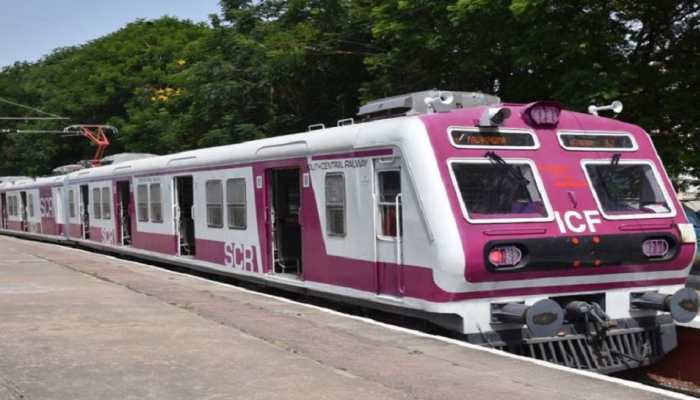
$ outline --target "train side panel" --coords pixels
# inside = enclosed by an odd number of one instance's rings
[[[259,190],[255,186],[252,166],[197,172],[193,173],[194,184],[196,259],[221,265],[232,271],[243,271],[257,273],[263,272],[262,254],[258,220],[263,214],[257,209],[255,200]],[[245,218],[240,217],[241,207],[244,207]]]
[[[133,195],[131,199],[134,210],[132,223],[135,227],[133,234],[133,247],[169,255],[177,255],[177,242],[173,218],[173,192],[172,177],[167,175],[160,175],[152,176],[146,175],[134,177],[132,187]],[[160,210],[159,216],[154,208],[157,202]],[[160,202],[153,201],[156,196],[160,197]],[[155,194],[160,191],[160,196]]]

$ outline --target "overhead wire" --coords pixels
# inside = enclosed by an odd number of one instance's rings
[[[67,133],[63,130],[33,130],[11,129],[0,129],[0,134],[3,133],[7,133],[28,134],[40,134],[49,133],[63,134]]]
[[[32,111],[41,114],[48,116],[49,117],[0,117],[0,120],[67,120],[70,118],[60,116],[56,114],[44,111],[38,108],[25,105],[0,97],[0,101],[7,104]]]

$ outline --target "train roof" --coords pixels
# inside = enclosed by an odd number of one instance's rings
[[[396,118],[342,126],[255,140],[241,143],[194,150],[86,169],[70,173],[66,176],[72,181],[97,179],[104,177],[127,175],[141,175],[166,169],[194,169],[205,166],[232,164],[242,164],[259,161],[310,156],[314,154],[325,154],[338,153],[380,145],[390,145],[398,143],[378,133],[385,131],[395,131],[399,128],[406,129],[406,125],[419,124],[419,119],[415,115]],[[367,128],[371,127],[371,133]]]
[[[371,147],[398,145],[422,125],[421,121],[427,123],[459,119],[463,121],[470,121],[464,125],[473,125],[486,108],[494,106],[497,98],[489,97],[484,99],[484,104],[432,113],[412,114],[377,120],[261,139],[252,141],[121,162],[99,167],[84,169],[60,176],[32,179],[0,184],[0,189],[19,188],[59,183],[66,179],[73,181],[85,181],[122,176],[144,175],[170,169],[177,170],[189,170],[209,166],[238,164],[286,158],[307,157],[316,154],[326,154],[341,153]],[[560,120],[569,129],[573,127],[590,130],[626,131],[636,135],[642,130],[637,126],[616,120],[578,112],[562,110]],[[514,115],[510,119],[520,120],[519,124],[528,127],[522,120],[522,113],[530,104],[499,103],[498,106],[510,107]],[[396,98],[388,98],[394,102]]]
[[[387,145],[398,145],[397,131],[403,131],[402,135],[409,135],[414,132],[406,126],[419,123],[420,119],[438,121],[444,118],[453,118],[458,116],[470,122],[484,110],[485,106],[439,113],[398,117],[274,137],[240,143],[183,152],[120,163],[73,172],[67,175],[70,180],[90,180],[102,177],[126,175],[138,175],[166,169],[194,169],[205,166],[238,163],[246,163],[284,158],[305,157],[315,154],[341,153],[374,146]],[[641,129],[634,125],[607,118],[569,111],[562,111],[561,120],[569,127],[579,127],[594,130],[627,131],[633,134]],[[528,106],[523,104],[508,104],[516,113]]]
[[[0,183],[0,190],[16,190],[41,186],[49,186],[56,185],[62,183],[66,179],[66,175],[57,175],[59,176],[42,177],[28,178],[24,178],[19,180]]]

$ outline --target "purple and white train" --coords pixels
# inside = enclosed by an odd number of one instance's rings
[[[677,346],[675,323],[693,320],[699,307],[696,292],[683,288],[696,250],[694,228],[688,223],[650,138],[640,127],[607,118],[564,110],[556,103],[509,104],[480,93],[426,91],[374,101],[360,108],[361,124],[346,119],[336,127],[86,169],[64,175],[0,184],[2,233],[74,244],[211,272],[425,318],[458,334],[466,340],[573,367],[608,373],[650,364]]]

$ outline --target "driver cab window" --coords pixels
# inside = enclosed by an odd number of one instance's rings
[[[392,171],[382,171],[378,173],[378,203],[380,220],[380,235],[390,237],[397,237],[397,218],[401,219],[401,206],[399,202],[397,210],[397,198],[401,193],[401,182],[400,171],[396,170]],[[398,234],[401,234],[400,229]]]

